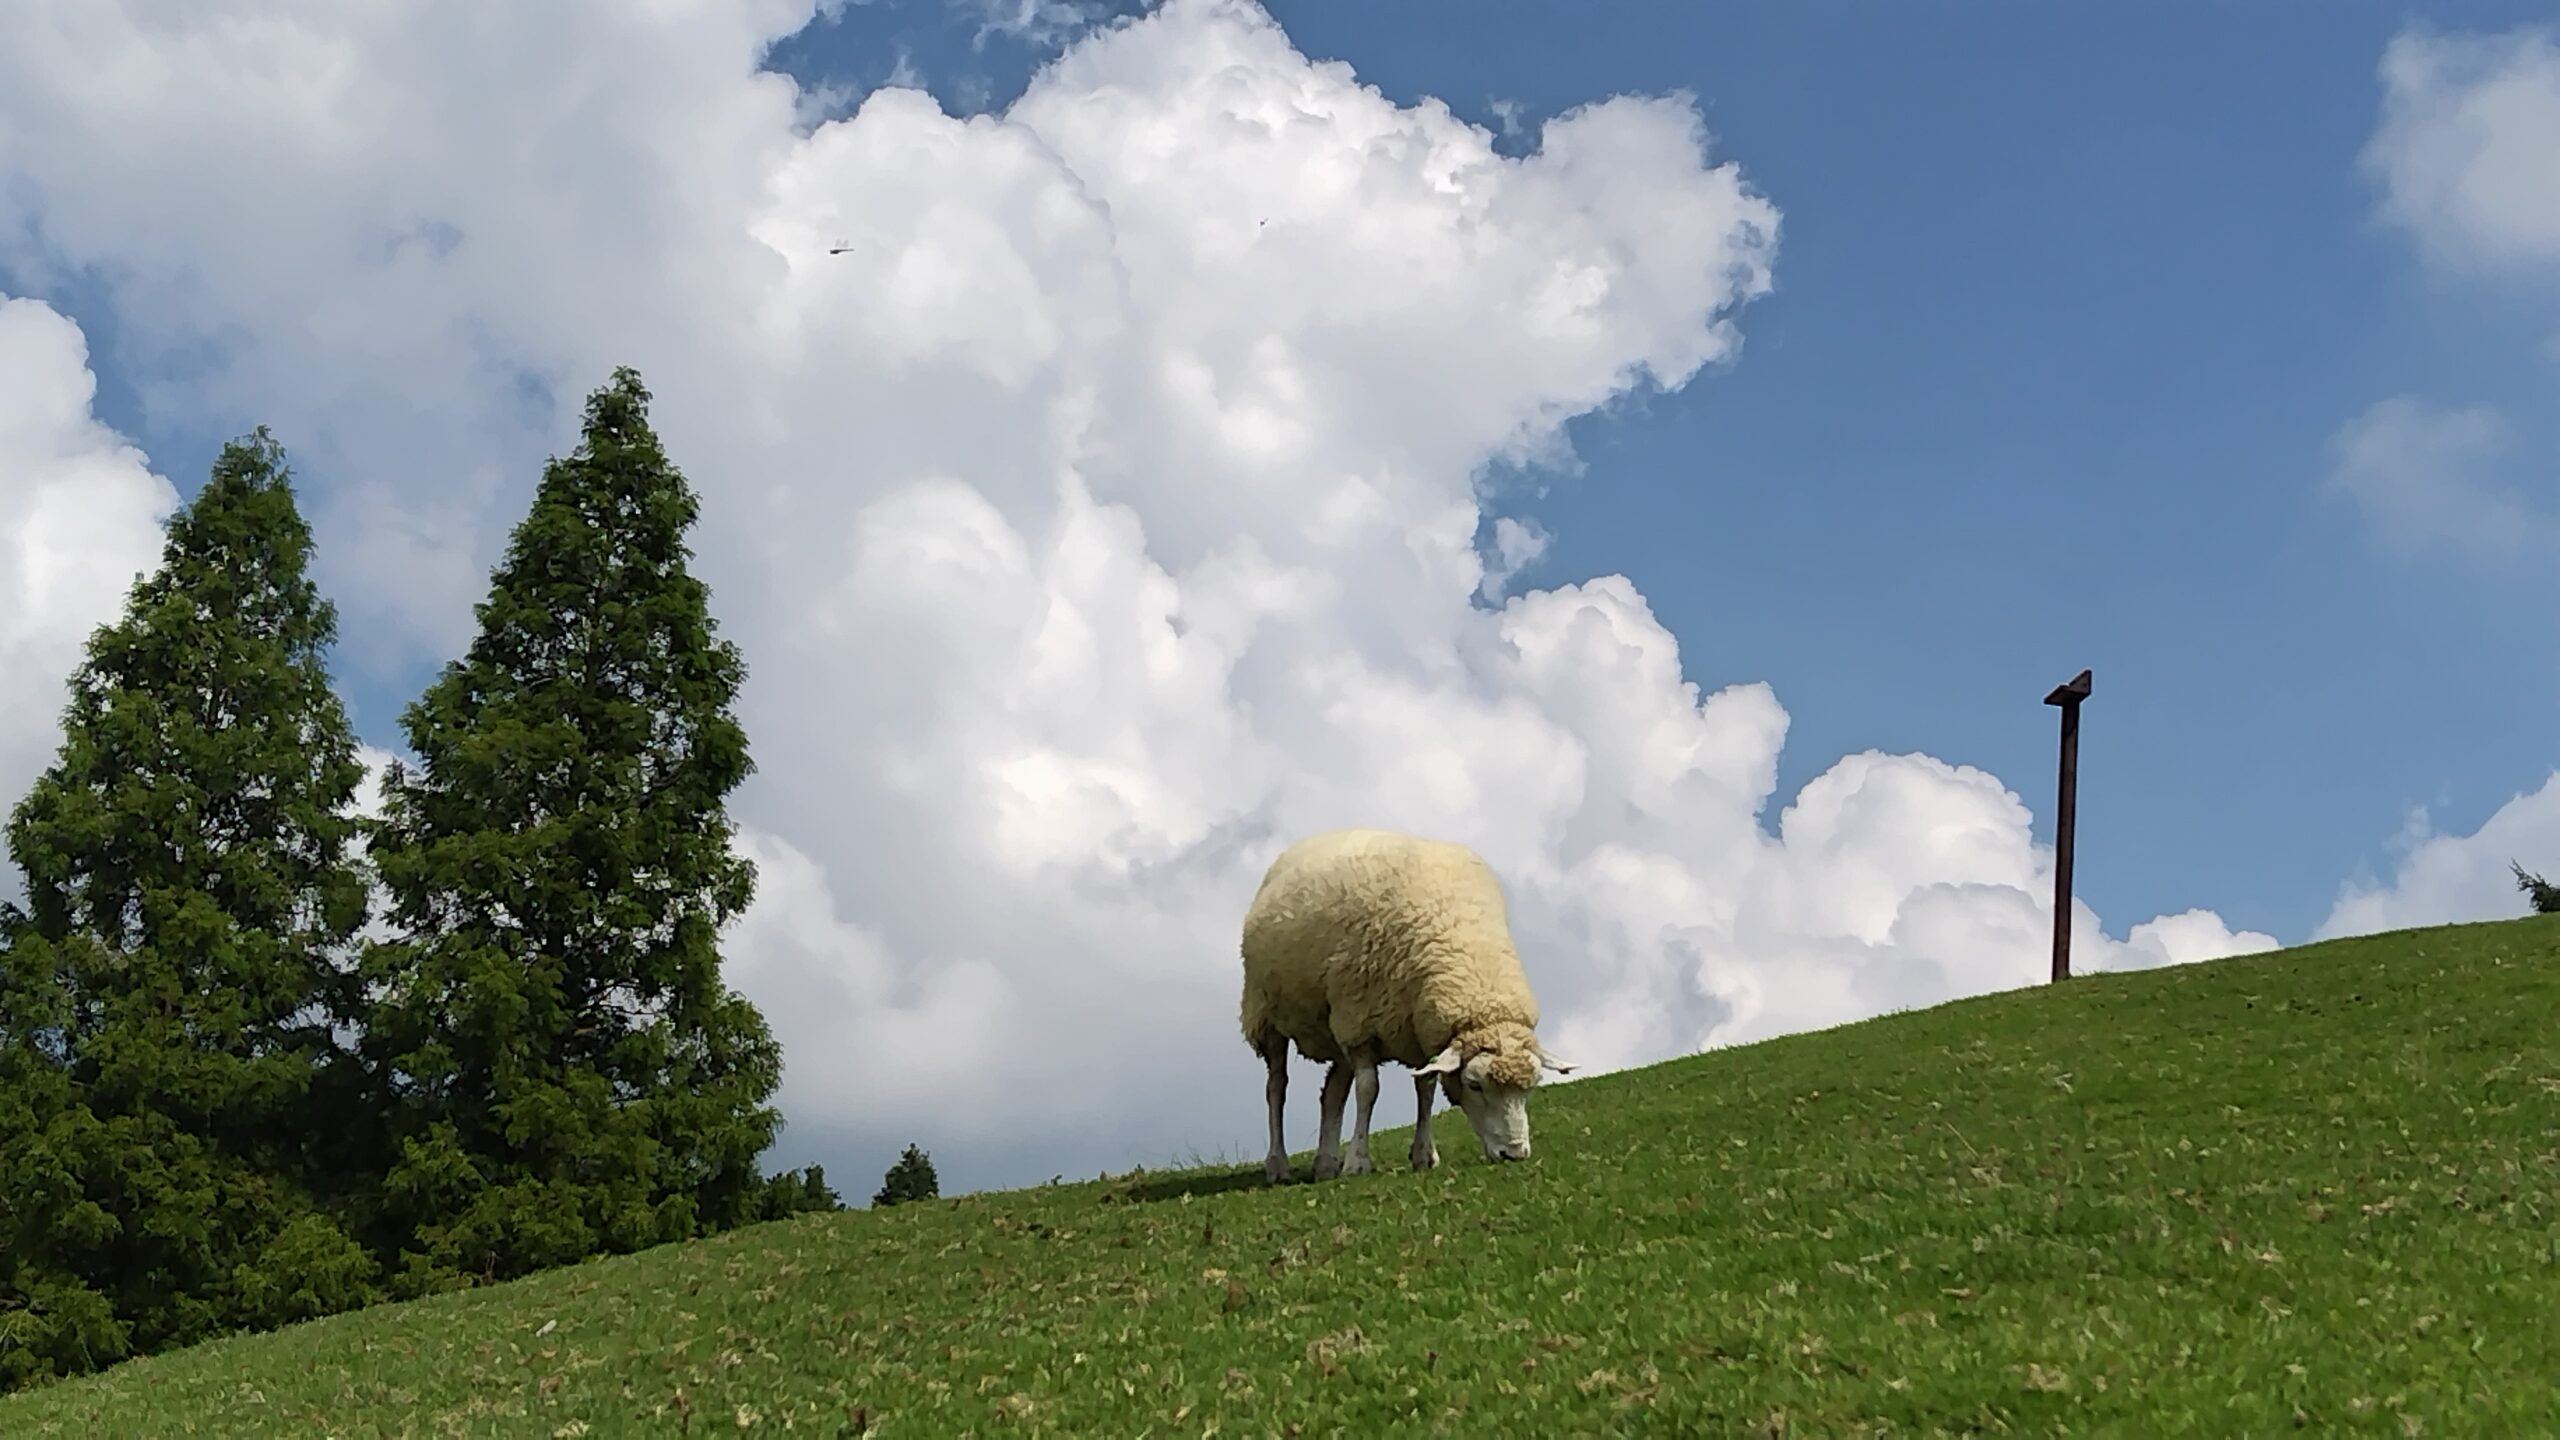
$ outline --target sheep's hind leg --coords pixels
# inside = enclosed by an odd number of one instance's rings
[[[1410,1152],[1411,1165],[1416,1171],[1431,1168],[1437,1164],[1436,1144],[1430,1121],[1440,1079],[1435,1074],[1416,1075],[1417,1107],[1416,1129]]]
[[[1283,1119],[1287,1084],[1287,1064],[1288,1040],[1275,1036],[1261,1048],[1267,1069],[1266,1098],[1268,1113],[1269,1143],[1265,1166],[1266,1181],[1275,1185],[1283,1183],[1288,1179],[1288,1154],[1284,1137]]]
[[[1353,1133],[1343,1174],[1370,1174],[1373,1169],[1370,1151],[1370,1131],[1372,1114],[1380,1086],[1375,1058],[1364,1051],[1355,1053],[1351,1060],[1355,1070],[1354,1081],[1356,1104]]]
[[[1346,1059],[1334,1062],[1327,1071],[1321,1094],[1319,1139],[1314,1164],[1313,1177],[1319,1181],[1333,1178],[1341,1173],[1343,1166],[1340,1144],[1344,1105],[1350,1089],[1351,1063]]]

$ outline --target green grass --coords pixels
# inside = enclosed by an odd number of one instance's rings
[[[1926,1433],[2560,1435],[2560,918],[2393,934],[2165,972],[2089,977],[1579,1082],[1539,1096],[1536,1162],[1485,1166],[1455,1115],[1441,1118],[1442,1169],[1413,1175],[1393,1134],[1378,1139],[1379,1175],[1266,1190],[1255,1167],[1147,1175],[809,1219],[144,1360],[0,1402],[2,1435],[867,1433],[878,1435],[1921,1435]],[[1229,1086],[1258,1093],[1261,1071],[1240,1048]]]

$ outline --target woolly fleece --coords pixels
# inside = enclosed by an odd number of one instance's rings
[[[1241,946],[1244,974],[1240,1018],[1244,1039],[1259,1054],[1276,1034],[1320,1064],[1349,1059],[1357,1046],[1371,1045],[1373,1058],[1418,1070],[1455,1039],[1463,1059],[1486,1053],[1489,1080],[1528,1089],[1541,1070],[1533,1034],[1540,1013],[1510,934],[1504,897],[1490,866],[1466,846],[1379,829],[1353,828],[1320,833],[1294,843],[1273,862],[1246,912]]]

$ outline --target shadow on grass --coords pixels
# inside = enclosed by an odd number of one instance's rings
[[[1126,1177],[1111,1185],[1101,1197],[1102,1203],[1152,1203],[1250,1190],[1270,1188],[1259,1164],[1244,1168],[1196,1170]],[[1283,1185],[1310,1184],[1311,1177],[1302,1169],[1294,1169]]]

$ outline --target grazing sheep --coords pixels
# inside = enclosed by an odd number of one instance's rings
[[[1415,1074],[1418,1119],[1410,1160],[1417,1170],[1438,1162],[1429,1124],[1435,1080],[1466,1116],[1488,1160],[1526,1160],[1531,1154],[1526,1097],[1544,1067],[1570,1072],[1541,1047],[1533,1031],[1540,1013],[1511,939],[1502,891],[1486,862],[1463,845],[1375,829],[1342,829],[1303,838],[1272,863],[1246,912],[1242,936],[1242,1030],[1248,1045],[1265,1060],[1270,1131],[1266,1175],[1276,1185],[1288,1175],[1282,1128],[1288,1047],[1330,1066],[1324,1081],[1315,1179],[1370,1172],[1369,1135],[1379,1064],[1393,1060]],[[1356,1076],[1358,1107],[1347,1161],[1338,1151],[1343,1104]]]

